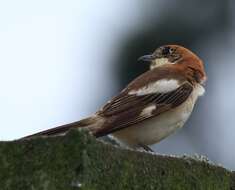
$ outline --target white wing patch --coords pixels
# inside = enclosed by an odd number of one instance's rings
[[[156,105],[151,105],[142,110],[141,115],[146,116],[151,116],[154,109],[155,110],[156,109]]]
[[[168,79],[170,80],[165,79],[161,79],[161,80],[155,82],[141,88],[137,90],[133,90],[128,93],[130,95],[135,95],[139,96],[144,95],[156,93],[166,93],[172,91],[176,89],[180,86],[178,80],[174,79]]]

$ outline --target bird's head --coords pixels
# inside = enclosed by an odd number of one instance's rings
[[[150,62],[150,69],[154,69],[161,66],[174,64],[175,67],[188,68],[193,69],[196,73],[200,73],[201,80],[205,81],[205,73],[203,63],[198,56],[189,50],[181,46],[177,45],[165,45],[158,48],[151,54],[140,57],[139,60]]]

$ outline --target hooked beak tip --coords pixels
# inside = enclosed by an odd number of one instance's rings
[[[149,62],[153,60],[154,59],[153,55],[143,55],[145,56],[141,56],[139,59],[138,57],[138,61],[142,61]]]

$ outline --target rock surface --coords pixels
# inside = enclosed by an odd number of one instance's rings
[[[139,152],[118,148],[95,139],[84,131],[72,131],[64,136],[45,138],[41,137],[29,140],[22,140],[7,142],[0,142],[0,190],[86,190],[165,190],[224,190],[230,190],[235,189],[234,178],[234,173],[218,166],[212,165],[204,161],[200,161],[190,158],[176,158],[168,156],[154,155],[144,152]]]

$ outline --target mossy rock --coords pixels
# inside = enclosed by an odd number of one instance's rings
[[[73,130],[64,136],[45,138],[41,137],[29,140],[21,140],[9,142],[0,142],[0,189],[5,190],[101,190],[165,190],[230,190],[234,189],[233,173],[219,166],[212,165],[205,161],[201,161],[190,158],[177,158],[168,156],[154,155],[149,153],[126,150],[107,144],[95,139],[84,131],[77,131]]]

